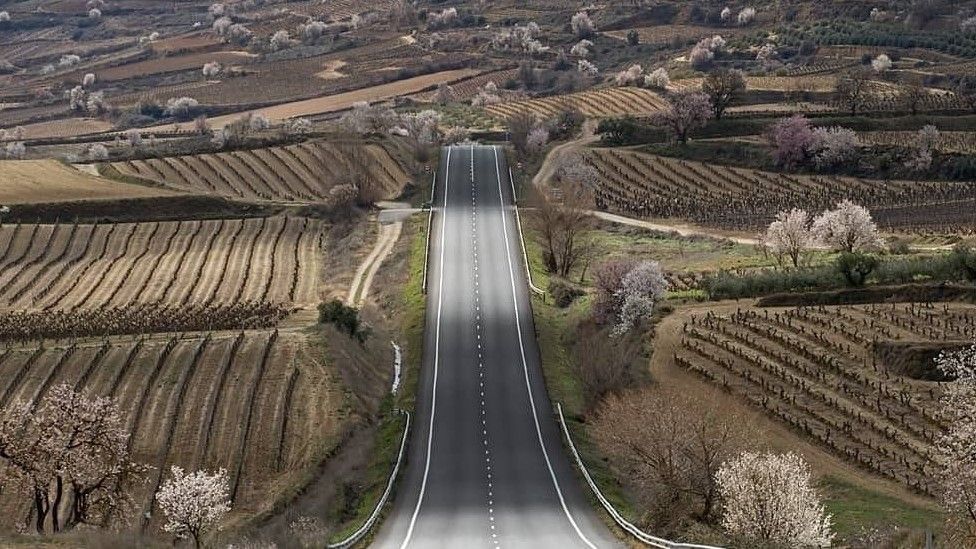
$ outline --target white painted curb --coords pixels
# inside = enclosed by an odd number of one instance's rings
[[[428,209],[428,219],[426,240],[423,278],[422,291],[423,295],[427,293],[428,279],[428,265],[430,246],[430,237],[432,226],[432,222],[437,174],[435,170],[433,176],[430,205]]]
[[[376,506],[364,524],[349,536],[340,542],[325,545],[327,549],[345,549],[351,547],[360,541],[369,531],[375,524],[391,493],[405,454],[406,444],[411,423],[411,418],[410,413],[406,411],[401,412],[406,416],[406,420],[397,459],[384,491]]]
[[[603,494],[592,478],[582,461],[569,433],[560,403],[556,404],[561,427],[567,443],[579,469],[593,493],[606,511],[620,527],[632,535],[636,539],[649,546],[664,549],[723,549],[713,546],[681,543],[672,541],[647,534],[621,516]]]

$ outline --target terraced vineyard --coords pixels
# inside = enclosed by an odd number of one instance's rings
[[[325,225],[318,219],[279,217],[268,218],[101,224],[9,225],[0,227],[0,308],[34,311],[78,311],[146,304],[165,305],[177,307],[227,305],[248,301],[307,305],[317,303],[317,282],[322,277],[320,237]]]
[[[971,340],[976,331],[976,307],[964,304],[889,304],[762,309],[739,307],[694,315],[681,326],[680,343],[673,356],[674,363],[697,373],[817,441],[848,460],[926,494],[936,493],[933,443],[943,427],[932,412],[938,408],[939,383],[906,377],[881,350],[887,345],[951,347]]]
[[[781,174],[673,159],[638,152],[612,149],[594,149],[585,154],[585,160],[599,172],[602,181],[596,191],[596,207],[650,217],[683,219],[707,225],[739,230],[754,230],[765,226],[780,211],[796,207],[814,211],[828,209],[844,198],[851,199],[870,208],[876,221],[883,227],[922,233],[974,233],[976,225],[972,212],[976,205],[976,183],[933,181],[885,181],[836,176],[809,176]]]
[[[154,182],[176,190],[198,193],[215,194],[232,198],[278,201],[318,201],[328,196],[329,190],[338,184],[359,182],[361,177],[366,177],[389,197],[396,197],[410,178],[399,163],[382,146],[357,143],[348,146],[322,141],[313,141],[289,146],[219,153],[116,162],[109,165],[120,174]]]
[[[0,355],[0,407],[16,400],[36,402],[52,387],[62,383],[94,394],[115,397],[122,408],[130,435],[130,448],[136,460],[153,466],[146,484],[136,487],[137,518],[154,511],[154,495],[171,464],[193,469],[224,467],[228,472],[235,511],[246,515],[268,508],[283,483],[314,463],[321,444],[340,424],[333,419],[341,397],[333,393],[330,380],[316,357],[311,356],[303,335],[273,331],[250,331],[240,333],[192,334],[170,338],[138,338],[107,341],[86,340],[63,347],[54,346],[9,348]],[[5,495],[0,506],[12,522],[22,523],[29,511],[26,499]],[[158,513],[153,513],[153,523],[158,522]]]
[[[577,109],[587,117],[607,117],[627,115],[648,115],[666,107],[666,101],[657,94],[649,90],[629,87],[605,88],[557,96],[495,104],[485,107],[489,114],[502,118],[508,118],[522,112],[528,112],[544,117],[551,117],[567,109]]]

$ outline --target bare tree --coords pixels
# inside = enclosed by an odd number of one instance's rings
[[[912,115],[916,115],[920,107],[929,95],[927,89],[916,79],[910,79],[905,82],[900,97],[901,101],[904,106]]]
[[[592,243],[586,234],[591,225],[589,211],[594,203],[590,188],[577,179],[563,179],[561,187],[558,191],[552,189],[538,193],[538,207],[533,218],[540,242],[543,248],[544,261],[547,271],[567,278],[573,269],[592,249]]]
[[[509,137],[515,150],[521,155],[527,154],[528,150],[528,137],[533,128],[536,126],[536,119],[535,115],[527,111],[520,111],[508,118],[507,127],[509,133]]]
[[[868,95],[868,88],[870,83],[868,71],[862,68],[855,68],[844,75],[838,82],[835,93],[839,102],[847,107],[851,115],[855,115],[864,104]]]
[[[707,522],[713,521],[718,500],[718,487],[714,477],[722,463],[736,455],[742,449],[749,435],[750,425],[732,408],[725,405],[721,399],[702,394],[694,397],[682,392],[651,387],[646,387],[617,395],[610,393],[596,414],[589,431],[619,478],[628,478],[643,510],[654,525],[663,526],[680,521],[690,515]]]
[[[656,124],[664,126],[670,130],[676,140],[680,143],[686,143],[692,131],[704,126],[712,113],[712,106],[708,96],[700,92],[685,92],[669,97],[670,107],[654,116],[653,119]]]
[[[739,70],[722,68],[712,72],[706,76],[702,84],[702,91],[709,97],[716,120],[720,120],[726,109],[747,87],[743,73]]]

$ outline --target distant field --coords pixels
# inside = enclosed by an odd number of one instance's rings
[[[350,183],[360,175],[371,177],[388,199],[396,197],[410,178],[393,157],[381,145],[371,145],[357,142],[344,145],[320,141],[315,141],[290,146],[221,153],[138,160],[112,163],[111,167],[124,175],[150,180],[177,190],[198,193],[211,193],[233,198],[286,201],[317,201],[327,197],[330,189],[337,184]]]
[[[940,131],[938,138],[935,143],[935,148],[941,152],[972,155],[976,153],[976,133],[967,132]],[[865,144],[910,146],[919,134],[915,131],[876,131],[874,132],[858,132],[860,139]]]
[[[12,310],[80,312],[138,305],[169,306],[176,307],[230,305],[242,302],[312,305],[318,302],[324,252],[318,239],[327,225],[319,219],[280,217],[164,222],[86,224],[64,223],[56,225],[21,224],[0,226],[0,309]]]
[[[502,118],[508,118],[518,113],[528,112],[545,117],[553,116],[568,108],[577,109],[587,117],[609,117],[629,114],[636,115],[647,115],[658,111],[665,107],[666,103],[662,97],[652,91],[639,88],[626,87],[622,88],[607,88],[587,91],[564,95],[494,104],[484,108],[489,114]]]
[[[867,206],[881,226],[891,230],[914,232],[973,232],[976,228],[972,213],[976,203],[976,189],[968,182],[908,181],[887,181],[835,176],[790,175],[673,159],[631,151],[612,149],[593,149],[586,154],[585,160],[595,167],[603,178],[597,193],[597,206],[648,217],[675,218],[735,230],[751,230],[763,227],[780,211],[796,207],[817,212],[832,207],[840,200],[847,198]]]
[[[12,204],[85,200],[131,198],[174,195],[172,191],[160,188],[123,183],[88,174],[56,160],[8,160],[0,162],[0,204]]]
[[[183,55],[167,56],[126,64],[119,66],[83,72],[94,72],[100,82],[109,82],[158,74],[194,69],[201,69],[204,64],[211,61],[216,61],[224,65],[231,65],[249,62],[257,55],[239,51],[222,51],[218,52],[195,53]],[[80,80],[81,73],[76,74]]]
[[[389,83],[338,94],[281,104],[270,107],[249,111],[276,120],[330,113],[350,108],[356,103],[362,101],[373,102],[382,101],[418,92],[443,82],[453,82],[479,73],[472,68],[446,71],[414,77]],[[235,120],[245,112],[211,118],[210,122],[213,127],[219,128]]]
[[[0,407],[18,399],[35,403],[54,385],[65,383],[78,389],[119,399],[134,459],[153,466],[144,485],[136,487],[134,494],[137,528],[147,512],[155,511],[153,496],[172,464],[192,470],[224,468],[228,471],[235,514],[252,514],[268,508],[288,483],[297,483],[307,468],[316,465],[323,447],[342,425],[337,413],[342,398],[303,335],[265,331],[250,331],[243,333],[191,334],[175,337],[116,339],[109,342],[84,341],[67,346],[53,345],[8,349],[0,355]],[[10,494],[0,502],[7,524],[21,523],[27,512],[27,500]],[[161,520],[157,511],[148,526],[156,528]]]
[[[111,130],[114,126],[109,122],[100,119],[84,118],[66,118],[32,124],[22,125],[25,139],[36,139],[66,137],[102,132]]]
[[[836,88],[838,77],[830,75],[809,75],[807,76],[776,76],[746,77],[746,90],[751,91],[761,91],[804,92],[815,92],[824,93],[833,92]],[[668,88],[677,91],[696,89],[701,89],[703,78],[690,78],[672,81]]]
[[[663,25],[605,32],[604,34],[626,41],[627,34],[632,30],[637,30],[640,44],[669,45],[675,42],[682,46],[689,42],[695,41],[706,36],[721,35],[725,37],[742,32],[741,29],[719,28],[679,24],[675,25]]]

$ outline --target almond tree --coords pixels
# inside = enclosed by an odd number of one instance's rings
[[[687,142],[691,132],[704,126],[712,115],[712,105],[707,95],[700,92],[685,92],[669,97],[670,108],[655,114],[652,119],[656,124],[664,126],[670,130],[676,140],[683,144]]]
[[[937,462],[941,466],[942,502],[948,513],[946,533],[950,546],[969,547],[976,545],[976,345],[954,352],[942,352],[935,362],[943,374],[952,381],[945,383],[940,402],[940,412],[947,429],[937,440],[936,449],[938,453]]]
[[[817,168],[823,170],[829,170],[856,160],[860,152],[861,143],[856,133],[850,129],[837,126],[826,128],[817,128],[813,130],[814,140],[810,147],[810,151],[813,156]]]
[[[5,466],[0,474],[0,482],[6,476],[31,498],[36,532],[43,533],[49,523],[54,533],[80,524],[102,524],[113,519],[125,519],[131,505],[128,491],[135,482],[143,477],[148,468],[130,461],[128,447],[129,434],[119,408],[112,398],[90,397],[62,384],[51,388],[41,401],[35,403],[17,402],[7,408],[0,419],[0,460]],[[62,517],[66,501],[70,504]]]
[[[822,213],[813,220],[812,231],[817,240],[829,246],[835,250],[850,253],[867,251],[879,247],[881,242],[877,227],[867,209],[848,200],[842,200],[834,210],[829,210]]]
[[[793,453],[781,454],[746,452],[723,465],[715,474],[723,510],[721,524],[730,534],[765,543],[778,544],[791,547],[828,547],[832,542],[831,520],[812,485],[809,467],[801,457]]]
[[[670,83],[670,79],[667,70],[663,67],[659,67],[645,76],[644,82],[645,86],[664,90]]]
[[[571,19],[571,28],[574,34],[579,38],[589,38],[595,33],[596,27],[587,13],[583,11],[578,11]]]
[[[767,139],[774,148],[773,157],[777,164],[787,169],[794,169],[807,161],[810,150],[815,140],[810,120],[802,115],[795,115],[778,120],[767,132]]]
[[[659,263],[655,261],[641,261],[622,279],[620,288],[617,292],[616,299],[620,304],[620,309],[617,315],[617,322],[612,332],[615,337],[626,333],[646,319],[650,317],[656,304],[665,297],[668,288],[668,284],[661,271]]]
[[[761,236],[760,240],[763,246],[774,254],[781,265],[783,256],[789,257],[794,267],[798,267],[803,252],[813,244],[814,238],[811,229],[811,222],[809,214],[804,210],[795,208],[789,211],[782,211],[777,214],[776,218]]]
[[[200,548],[202,544],[202,537],[210,530],[216,526],[231,509],[231,503],[229,497],[229,479],[225,469],[220,469],[214,473],[201,470],[189,474],[177,466],[171,466],[171,477],[164,482],[156,496],[161,510],[168,520],[162,527],[164,531],[172,533],[179,539],[191,538],[196,548]]]

